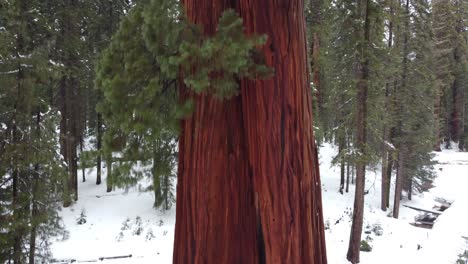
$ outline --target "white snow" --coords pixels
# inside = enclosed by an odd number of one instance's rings
[[[152,193],[140,193],[136,188],[126,191],[122,190],[106,193],[105,178],[100,186],[95,185],[95,169],[87,171],[87,181],[79,186],[79,201],[70,208],[64,208],[61,214],[69,234],[68,240],[58,241],[53,244],[53,254],[55,259],[74,259],[78,261],[97,260],[101,257],[119,256],[132,254],[132,258],[101,261],[105,263],[172,263],[172,253],[175,219],[175,207],[169,211],[164,213],[152,207],[153,199]],[[468,194],[466,190],[468,185],[468,153],[445,150],[435,155],[440,164],[435,167],[437,177],[432,188],[429,192],[413,195],[413,201],[403,200],[403,204],[429,209],[436,204],[435,197],[453,201],[452,206],[443,212],[438,218],[433,229],[426,229],[415,227],[409,224],[419,212],[405,207],[400,207],[400,219],[389,217],[390,209],[386,212],[380,211],[380,169],[368,169],[365,189],[369,191],[365,198],[364,228],[378,224],[384,229],[382,237],[371,233],[373,250],[369,252],[361,252],[361,264],[409,263],[414,264],[425,263],[436,264],[455,263],[458,254],[462,253],[466,245],[462,236],[468,236]],[[322,181],[324,220],[329,228],[326,232],[328,264],[347,264],[346,255],[350,231],[353,202],[354,186],[350,184],[350,192],[343,195],[339,194],[339,166],[331,167],[331,161],[338,148],[325,143],[320,149],[320,165]],[[87,222],[81,226],[76,223],[83,209]],[[141,217],[141,235],[135,234],[137,217]],[[119,240],[119,235],[127,218],[129,229],[122,232],[123,236]],[[146,239],[151,231],[155,237],[150,240]],[[368,234],[363,234],[363,240]],[[104,168],[103,175],[107,175]]]
[[[78,261],[97,260],[101,257],[109,257],[127,255],[133,255],[130,259],[126,258],[118,260],[107,260],[102,263],[172,263],[172,243],[174,234],[175,218],[175,209],[164,213],[153,208],[153,197],[152,192],[140,193],[136,187],[128,190],[118,190],[106,194],[105,176],[102,185],[96,186],[95,181],[96,170],[87,170],[87,181],[79,184],[79,201],[70,208],[64,208],[61,214],[69,234],[69,239],[62,241],[58,241],[52,245],[54,259],[74,259]],[[77,219],[84,209],[87,223],[81,225],[77,225]],[[133,234],[138,228],[136,222],[137,216],[141,218],[141,235]],[[128,230],[121,230],[128,218]],[[119,239],[121,231],[123,236]],[[104,168],[103,175],[107,172]],[[152,233],[154,237],[149,234]]]

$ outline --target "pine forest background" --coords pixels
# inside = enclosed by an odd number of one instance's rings
[[[21,263],[48,260],[50,239],[65,232],[58,213],[59,207],[68,207],[78,200],[78,181],[86,181],[84,169],[97,166],[96,184],[106,184],[108,193],[115,188],[135,186],[144,178],[152,182],[140,190],[154,192],[154,208],[167,210],[176,204],[175,183],[181,120],[193,114],[195,102],[176,88],[183,84],[196,94],[208,93],[220,100],[228,100],[239,95],[239,79],[267,79],[277,74],[267,66],[258,48],[266,43],[268,35],[244,35],[242,19],[232,10],[223,12],[216,26],[216,32],[208,37],[184,15],[183,7],[177,0],[0,0],[0,260]],[[358,263],[362,228],[365,167],[378,167],[382,169],[381,210],[391,209],[393,217],[398,218],[400,196],[427,190],[434,176],[430,151],[454,147],[461,151],[468,151],[468,4],[463,0],[307,0],[303,9],[308,33],[307,52],[311,95],[313,99],[314,131],[317,143],[332,142],[340,148],[333,162],[341,167],[340,193],[348,192],[349,184],[357,184],[348,260]],[[390,182],[394,176],[396,180],[395,207],[390,209]],[[101,179],[102,166],[108,167],[105,183]]]

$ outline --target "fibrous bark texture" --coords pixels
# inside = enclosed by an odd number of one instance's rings
[[[312,128],[311,100],[307,70],[307,56],[303,1],[241,0],[240,5],[240,12],[244,20],[244,24],[248,33],[267,34],[268,40],[262,49],[267,65],[274,67],[275,76],[269,80],[243,81],[241,93],[243,110],[247,133],[249,156],[253,169],[255,191],[258,195],[262,229],[265,243],[266,263],[326,263],[325,246],[321,197],[321,189],[316,148]]]
[[[177,192],[176,227],[173,263],[185,264],[190,263],[258,263],[256,235],[256,214],[254,200],[253,186],[246,153],[246,140],[244,135],[241,102],[240,97],[222,101],[209,95],[195,95],[186,88],[182,87],[183,98],[192,97],[196,103],[193,115],[182,122],[182,132],[180,136]],[[193,22],[203,27],[205,34],[209,35],[214,33],[218,18],[226,8],[233,7],[229,5],[229,1],[215,0],[183,0],[187,16]]]
[[[265,56],[266,64],[274,68],[276,74],[270,80],[240,81],[241,95],[222,102],[206,94],[196,95],[184,87],[180,88],[182,98],[194,98],[195,106],[193,115],[182,122],[182,132],[179,142],[179,164],[177,194],[177,213],[173,263],[275,263],[326,264],[324,231],[317,152],[313,135],[311,98],[307,70],[307,57],[303,5],[303,1],[231,0],[184,0],[183,4],[188,17],[193,22],[202,26],[206,35],[213,34],[222,11],[227,8],[235,8],[244,20],[245,31],[249,34],[268,34],[268,41],[262,50]]]

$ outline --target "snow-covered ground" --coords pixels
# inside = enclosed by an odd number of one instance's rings
[[[120,190],[107,194],[105,184],[95,186],[95,170],[87,170],[87,182],[80,183],[79,190],[80,200],[70,208],[63,209],[61,214],[69,234],[68,239],[55,241],[52,248],[55,259],[74,259],[78,262],[106,257],[130,255],[133,257],[117,260],[105,260],[100,263],[171,263],[175,218],[175,208],[164,213],[152,208],[153,198],[151,193],[140,193],[137,188],[126,191]],[[364,216],[364,227],[382,226],[383,234],[379,237],[373,232],[369,234],[363,234],[363,239],[370,235],[372,239],[371,244],[373,248],[371,252],[361,252],[361,264],[414,263],[448,264],[456,262],[457,257],[467,246],[462,236],[468,237],[468,153],[445,150],[435,155],[440,164],[436,166],[437,177],[434,183],[435,187],[426,193],[414,195],[412,201],[403,200],[403,204],[429,209],[436,204],[434,200],[437,196],[454,202],[437,220],[433,229],[418,228],[411,225],[418,212],[401,206],[399,220],[388,217],[390,210],[384,212],[380,210],[380,171],[368,170],[366,184],[366,208]],[[331,161],[337,150],[333,145],[325,144],[320,148],[320,164],[323,188],[324,219],[328,228],[326,232],[328,263],[333,264],[347,264],[346,254],[350,232],[354,188],[351,184],[350,192],[342,195],[338,192],[339,182],[339,168],[330,166]],[[84,211],[86,223],[80,225],[76,222]]]

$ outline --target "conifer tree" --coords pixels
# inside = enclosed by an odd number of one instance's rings
[[[48,5],[40,1],[17,1],[13,2],[2,2],[2,18],[0,24],[0,112],[0,138],[2,139],[0,155],[0,202],[3,206],[0,210],[0,259],[16,263],[33,263],[37,260],[46,261],[49,256],[48,249],[50,237],[59,233],[61,228],[57,212],[61,195],[60,191],[64,183],[62,161],[55,149],[58,142],[56,113],[50,106],[50,97],[54,68],[48,58],[53,35],[50,29],[51,21],[43,14],[48,14]]]
[[[144,146],[155,146],[153,141],[166,135],[175,136],[173,123],[182,118],[182,128],[179,136],[178,195],[174,263],[208,261],[255,263],[262,258],[273,262],[326,263],[317,156],[312,131],[310,95],[308,90],[304,19],[295,15],[303,13],[303,5],[292,4],[289,10],[270,2],[256,3],[253,8],[258,16],[245,15],[246,31],[253,35],[247,38],[243,33],[242,22],[233,11],[224,11],[235,6],[241,13],[248,8],[242,0],[236,6],[226,1],[197,1],[197,9],[192,1],[185,1],[183,12],[176,1],[140,1],[124,20],[110,47],[104,54],[99,67],[97,83],[103,89],[105,101],[100,109],[114,133],[106,133],[108,149],[123,152],[120,166],[128,166],[132,152],[144,157],[147,152]],[[263,56],[255,48],[264,44],[265,38],[255,36],[254,27],[271,38],[269,47],[275,47],[276,51],[265,48],[261,52],[269,55],[264,58],[276,57],[270,63],[278,70],[292,62],[300,71],[300,78],[295,78],[296,72],[284,71],[275,80],[248,82],[244,78],[256,79],[267,76],[270,71],[263,63]],[[284,120],[288,133],[277,134],[282,118],[278,117],[269,121],[256,106],[255,98],[269,98],[276,111],[285,115]],[[280,145],[281,138],[289,154],[283,162],[296,169],[284,171],[291,183],[291,189],[281,193]],[[255,153],[265,153],[267,146],[276,146],[268,164],[278,167],[274,174],[264,170],[267,166],[258,164],[267,160],[255,160]],[[276,190],[282,204],[289,204],[295,216],[287,216],[269,200],[267,189]],[[259,25],[270,25],[272,17],[281,17],[292,23],[295,27],[288,27],[289,23],[280,23],[278,32]],[[304,154],[302,166],[296,163],[298,159],[291,150],[300,148]],[[305,194],[295,181],[296,177],[303,178],[307,185]],[[263,137],[259,134],[265,126],[271,128],[271,136]],[[254,95],[269,91],[262,86],[272,86],[278,92]],[[290,50],[285,43],[287,35],[292,36]],[[275,179],[268,188],[267,174]],[[282,228],[292,223],[293,233]],[[290,110],[281,107],[278,100],[283,100]],[[262,235],[267,243],[256,246]],[[299,104],[293,104],[291,100],[296,97],[301,99]],[[306,142],[292,140],[296,134]],[[254,185],[256,189],[258,203],[254,203]],[[208,9],[212,11],[209,15],[200,11]],[[219,218],[228,212],[230,218]],[[288,96],[279,91],[292,91]],[[125,32],[133,32],[131,40]],[[247,127],[251,134],[245,132],[242,127]],[[295,196],[292,205],[289,195]],[[299,199],[300,192],[306,199]],[[289,85],[291,89],[284,89],[284,85]],[[291,125],[296,119],[298,126]],[[280,57],[283,53],[291,56]],[[160,154],[168,156],[167,151]]]

